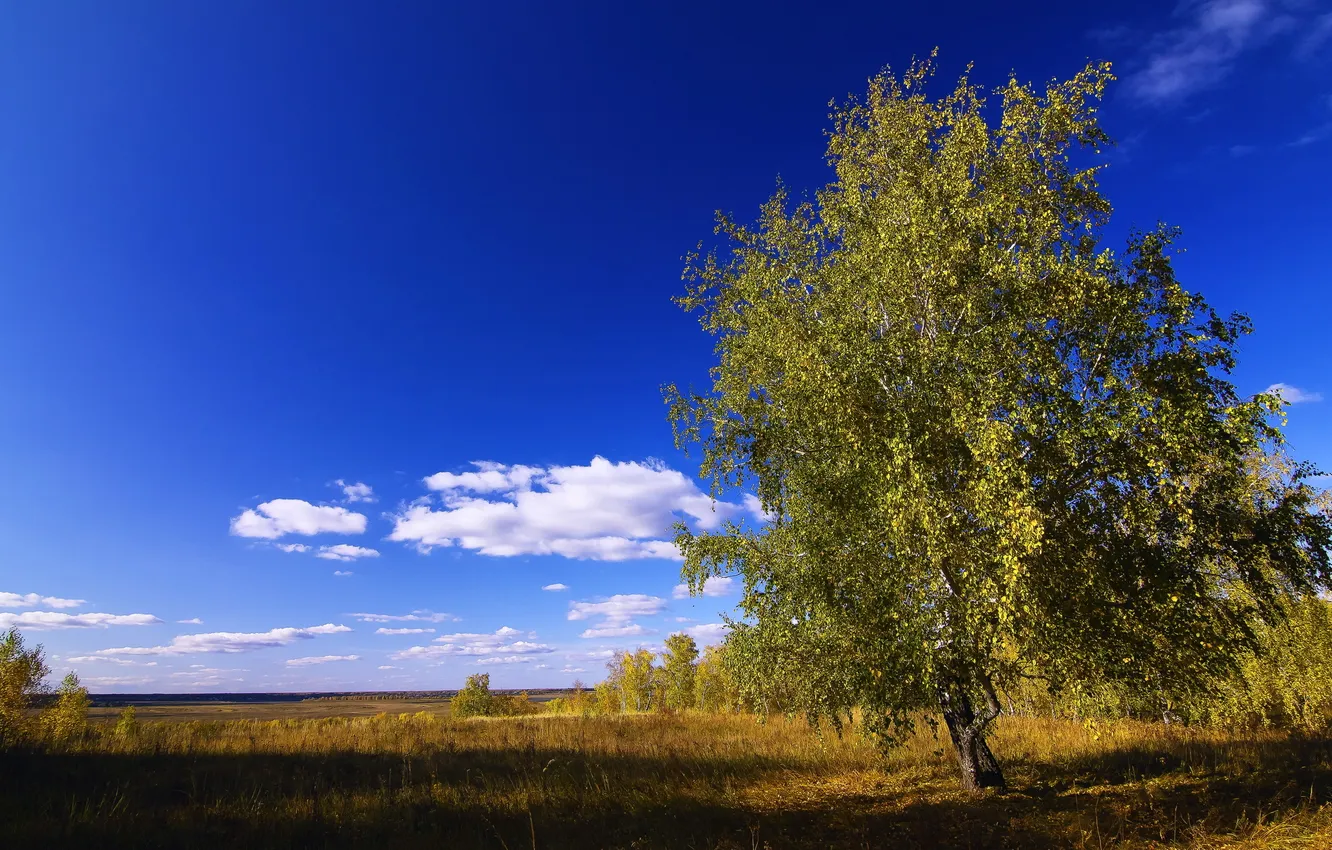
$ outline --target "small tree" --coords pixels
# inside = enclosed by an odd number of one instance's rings
[[[740,701],[733,678],[726,662],[724,645],[707,646],[697,665],[696,676],[696,705],[699,710],[706,713],[724,713],[738,710]]]
[[[695,705],[696,671],[695,663],[699,655],[697,645],[693,637],[682,632],[670,636],[665,640],[666,651],[663,655],[663,666],[660,672],[662,706],[676,711],[691,708]]]
[[[117,738],[124,739],[129,739],[136,736],[139,729],[139,725],[136,716],[136,711],[134,705],[129,705],[124,708],[118,717],[117,722],[114,728],[114,733]]]
[[[468,675],[464,688],[450,701],[452,715],[459,718],[490,716],[494,711],[494,697],[489,690],[490,678],[488,672]]]
[[[625,711],[648,711],[654,706],[654,693],[657,683],[657,670],[654,665],[654,655],[650,651],[641,648],[632,653],[624,652],[620,684]]]
[[[82,686],[76,673],[70,672],[64,678],[57,691],[57,702],[42,713],[42,722],[49,736],[56,740],[67,741],[81,738],[88,730],[88,711],[92,703],[87,690]]]
[[[608,679],[594,686],[593,695],[593,703],[597,713],[607,715],[620,713],[623,709],[621,694],[615,682]]]
[[[32,720],[29,711],[36,697],[44,692],[44,680],[50,671],[45,661],[43,648],[39,645],[30,649],[26,648],[21,634],[17,628],[12,627],[0,637],[0,747],[10,746],[32,734]]]

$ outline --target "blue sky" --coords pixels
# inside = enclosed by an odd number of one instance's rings
[[[75,667],[95,692],[451,688],[479,669],[501,686],[545,686],[601,678],[604,654],[690,627],[707,639],[736,596],[723,582],[701,599],[676,599],[677,567],[663,541],[673,516],[704,524],[749,512],[740,493],[713,512],[694,481],[695,464],[674,450],[658,386],[705,380],[711,343],[668,299],[680,290],[681,255],[710,235],[714,209],[751,217],[779,176],[796,189],[822,185],[827,101],[861,91],[874,71],[940,47],[940,90],[971,60],[983,83],[1072,75],[1088,58],[1113,60],[1119,76],[1103,115],[1119,142],[1104,181],[1119,232],[1162,219],[1185,228],[1181,278],[1223,310],[1244,310],[1255,319],[1235,379],[1242,392],[1290,386],[1289,435],[1297,453],[1332,469],[1326,252],[1332,243],[1332,4],[1310,0],[1210,0],[1184,3],[1004,4],[538,3],[11,3],[0,27],[0,514],[0,618],[46,646],[58,672]]]

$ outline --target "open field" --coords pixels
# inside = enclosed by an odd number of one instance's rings
[[[449,715],[449,698],[453,691],[415,694],[313,694],[309,695],[247,694],[194,695],[184,694],[117,694],[96,696],[88,718],[95,723],[113,723],[126,705],[133,705],[141,722],[162,721],[209,721],[299,719],[318,719],[340,717],[370,717],[382,713],[393,714],[425,712],[442,717]],[[535,703],[543,703],[568,692],[558,689],[531,691],[528,698]],[[499,694],[511,693],[507,691],[495,691]]]
[[[1118,721],[1095,730],[1067,721],[1014,717],[1001,720],[994,745],[1009,774],[1010,792],[974,798],[959,792],[949,745],[923,732],[884,759],[860,736],[819,735],[802,722],[705,715],[546,716],[458,721],[431,711],[416,717],[347,715],[310,719],[299,701],[286,719],[144,723],[133,737],[118,738],[102,723],[94,736],[64,752],[0,753],[0,827],[16,846],[147,847],[200,846],[554,848],[783,848],[948,847],[965,848],[1332,847],[1332,741],[1272,733],[1230,734],[1212,730]]]
[[[326,700],[312,699],[300,701],[216,703],[160,701],[136,704],[135,709],[140,721],[204,721],[302,719],[317,719],[337,717],[371,717],[382,712],[392,714],[425,712],[446,717],[449,703],[448,699],[418,700]],[[89,710],[90,721],[102,723],[114,722],[123,709],[115,706],[96,706]]]

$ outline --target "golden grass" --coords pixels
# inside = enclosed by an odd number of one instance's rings
[[[0,837],[8,828],[19,846],[326,846],[740,848],[831,847],[1332,848],[1332,742],[1267,733],[1244,734],[1123,721],[1092,729],[1060,719],[1004,718],[993,740],[1012,790],[975,798],[959,791],[949,746],[924,730],[885,757],[859,735],[820,734],[802,722],[735,716],[545,716],[460,721],[428,714],[370,717],[144,724],[133,738],[116,738],[105,725],[92,738],[63,752],[0,754]]]

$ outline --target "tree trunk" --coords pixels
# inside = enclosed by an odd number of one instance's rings
[[[985,739],[985,728],[991,718],[977,717],[970,699],[963,689],[955,688],[941,692],[940,696],[942,712],[956,752],[961,770],[963,787],[970,791],[977,791],[987,788],[1005,788],[1005,780],[998,764]]]

